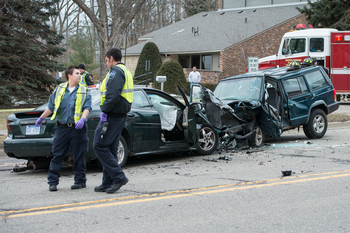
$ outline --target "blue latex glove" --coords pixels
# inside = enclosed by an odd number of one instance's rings
[[[101,122],[106,122],[107,120],[107,114],[103,112],[101,112],[100,117]]]
[[[86,119],[82,117],[76,124],[75,127],[76,129],[80,129],[83,128],[83,127],[85,123]]]
[[[40,117],[39,117],[36,122],[35,125],[36,126],[40,127],[41,126],[44,119]]]

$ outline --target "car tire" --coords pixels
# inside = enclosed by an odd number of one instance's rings
[[[319,109],[315,109],[313,110],[312,111],[309,120],[307,124],[303,125],[303,130],[306,136],[311,139],[320,138],[322,138],[325,134],[327,130],[328,124],[327,118],[326,115],[323,110]]]
[[[203,124],[202,128],[200,129],[197,147],[197,154],[202,155],[209,155],[213,153],[217,148],[219,139],[218,134],[209,124]]]
[[[126,164],[129,154],[128,146],[126,141],[122,135],[120,137],[118,149],[118,163],[120,167],[122,167]]]
[[[265,134],[261,128],[261,127],[256,125],[254,128],[255,132],[255,137],[253,139],[252,145],[256,147],[259,147],[264,145],[265,141]]]
[[[118,163],[120,167],[122,167],[126,164],[129,154],[128,146],[126,141],[122,135],[120,137],[118,148]],[[101,162],[96,157],[96,163],[99,168],[103,169],[103,166]]]

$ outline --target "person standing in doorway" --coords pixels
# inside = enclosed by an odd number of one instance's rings
[[[50,163],[48,177],[49,191],[57,191],[57,186],[59,183],[59,179],[64,160],[70,147],[74,158],[73,159],[74,185],[71,186],[71,189],[81,189],[86,187],[86,173],[85,155],[88,149],[88,141],[86,120],[91,110],[91,95],[89,90],[79,83],[81,78],[79,68],[76,66],[71,66],[64,72],[68,81],[59,85],[51,95],[49,99],[48,106],[36,122],[35,125],[40,127],[42,124],[45,118],[52,114],[51,120],[57,119],[52,149],[53,158]]]
[[[101,109],[100,120],[95,131],[93,146],[96,155],[103,166],[103,171],[102,184],[94,189],[95,192],[101,192],[114,193],[119,190],[122,186],[128,183],[128,179],[118,164],[118,146],[120,137],[126,121],[127,114],[130,110],[133,99],[133,79],[130,72],[122,62],[121,64],[122,55],[120,49],[116,48],[112,48],[105,54],[106,63],[109,69],[109,71],[102,83],[100,88],[101,94],[100,93],[101,100],[100,107]]]
[[[83,64],[79,64],[79,70],[81,74],[81,77],[80,84],[84,85],[85,87],[87,86],[94,85],[93,79],[91,74],[86,71],[85,69],[85,65]]]

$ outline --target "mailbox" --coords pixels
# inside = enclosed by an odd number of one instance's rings
[[[159,82],[165,82],[167,78],[165,77],[167,76],[156,76],[156,81]]]

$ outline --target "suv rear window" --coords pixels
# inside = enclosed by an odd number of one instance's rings
[[[289,97],[292,97],[307,93],[309,92],[306,85],[305,81],[302,76],[298,77],[297,77],[284,80],[283,81],[284,86],[287,93]]]
[[[315,71],[310,73],[304,74],[306,79],[308,82],[312,90],[314,90],[328,85],[324,77],[320,71]]]

